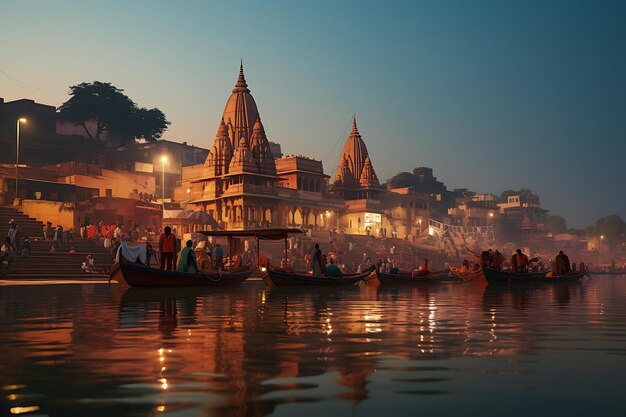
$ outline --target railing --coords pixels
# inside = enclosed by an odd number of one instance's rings
[[[233,196],[248,193],[260,194],[276,196],[278,195],[278,189],[274,188],[252,184],[241,183],[231,185],[223,192],[222,196]]]

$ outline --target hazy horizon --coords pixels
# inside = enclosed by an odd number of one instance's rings
[[[244,62],[245,74],[270,140],[282,144],[283,154],[300,154],[323,160],[325,172],[333,176],[343,143],[337,144],[354,112],[380,181],[418,166],[428,166],[449,187],[497,194],[507,189],[529,188],[541,196],[542,207],[567,219],[569,227],[584,227],[611,213],[626,217],[623,159],[626,149],[626,3],[620,1],[551,3],[533,2],[397,2],[392,4],[319,2],[315,3],[286,2],[225,4],[209,2],[108,2],[104,9],[96,2],[61,1],[53,3],[32,1],[0,4],[0,23],[4,30],[4,42],[0,44],[0,96],[8,101],[25,98],[57,106],[67,99],[68,86],[87,81],[110,81],[141,106],[161,108],[172,123],[164,138],[210,148],[226,101],[235,82],[241,57]]]

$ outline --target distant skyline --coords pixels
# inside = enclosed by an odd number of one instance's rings
[[[0,96],[8,101],[23,98],[58,106],[67,99],[68,86],[87,81],[107,81],[122,89],[142,107],[159,107],[172,123],[164,138],[210,148],[224,107],[236,79],[239,63],[243,59],[247,82],[257,103],[269,140],[281,143],[284,154],[303,154],[323,161],[326,173],[333,176],[350,120],[354,112],[380,180],[426,165],[450,188],[468,188],[474,191],[499,193],[507,189],[529,188],[540,195],[542,207],[567,219],[569,227],[585,227],[604,215],[617,214],[626,219],[626,52],[626,1],[514,2],[499,1],[337,2],[274,1],[270,2],[148,1],[24,1],[0,3],[0,25],[3,29],[0,51]]]

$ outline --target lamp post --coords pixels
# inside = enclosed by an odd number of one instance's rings
[[[165,155],[161,157],[162,165],[162,204],[164,207],[165,189],[165,163],[166,163],[168,159]]]
[[[603,262],[603,245],[604,235],[601,235],[600,238],[600,264],[604,263]]]
[[[419,238],[423,237],[422,236],[422,219],[420,219],[418,220],[419,226]]]
[[[25,123],[28,121],[24,118],[19,118],[17,119],[16,128],[16,153],[15,176],[15,197],[17,200],[18,196],[18,177],[19,155],[20,133],[20,123]]]

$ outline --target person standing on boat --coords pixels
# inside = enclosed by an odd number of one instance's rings
[[[529,258],[523,253],[521,249],[517,249],[516,253],[512,257],[511,261],[512,267],[514,272],[519,273],[524,273],[528,272]]]
[[[198,273],[198,269],[195,256],[195,253],[193,249],[193,240],[188,240],[185,247],[181,250],[181,254],[180,261],[178,265],[178,272]]]
[[[570,266],[570,262],[568,256],[563,253],[563,251],[559,251],[559,253],[555,259],[555,270],[556,276],[567,275],[571,270]]]
[[[490,269],[492,266],[492,260],[493,252],[491,248],[490,247],[487,251],[483,251],[481,254],[480,258],[482,267],[485,268],[489,267]]]
[[[318,243],[316,243],[314,247],[313,255],[312,260],[313,276],[321,276],[322,274],[322,253],[321,251]]]
[[[500,253],[498,249],[496,249],[493,253],[491,257],[491,267],[499,271],[501,271],[505,260],[504,256]]]
[[[175,249],[175,245],[176,237],[172,232],[170,227],[166,226],[164,230],[159,239],[160,269],[173,270],[173,258]]]

